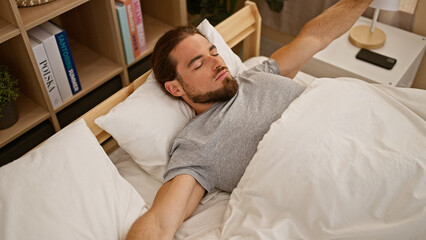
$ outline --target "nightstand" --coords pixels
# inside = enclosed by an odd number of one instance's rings
[[[368,82],[377,83],[401,87],[409,87],[411,86],[425,51],[426,41],[425,37],[378,22],[377,27],[381,29],[386,33],[387,37],[385,44],[382,48],[371,50],[386,56],[396,58],[397,62],[391,71],[354,58],[360,49],[349,42],[348,35],[349,31],[334,41],[325,49],[316,54],[305,66],[302,71],[316,77],[352,77],[364,80]],[[360,25],[370,25],[372,20],[362,17],[356,22],[355,26]]]

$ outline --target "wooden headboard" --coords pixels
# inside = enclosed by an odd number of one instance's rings
[[[215,27],[231,48],[241,42],[243,43],[242,60],[259,55],[260,43],[261,19],[255,3],[246,0],[245,6],[241,9],[226,19]],[[78,119],[83,118],[100,143],[103,143],[112,136],[107,133],[104,131],[95,124],[94,120],[98,117],[106,114],[115,106],[126,99],[136,89],[144,83],[151,72],[150,70],[131,83],[131,84],[123,88],[95,107]]]

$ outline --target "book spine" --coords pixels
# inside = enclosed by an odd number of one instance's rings
[[[131,40],[133,48],[133,53],[135,59],[137,57],[141,54],[140,49],[138,35],[134,16],[134,12],[133,7],[132,0],[125,0],[124,3],[124,5],[126,9],[127,17],[129,28]]]
[[[73,95],[71,90],[65,70],[64,66],[62,63],[62,59],[59,51],[55,37],[53,34],[52,35],[38,26],[28,31],[28,34],[40,41],[43,45],[45,49],[49,62],[51,66],[52,71],[63,103]]]
[[[140,50],[142,52],[146,50],[146,41],[144,29],[142,13],[141,9],[141,5],[139,0],[133,0],[134,18],[135,18],[136,28],[138,35]]]
[[[129,27],[127,20],[127,16],[125,7],[124,5],[117,2],[116,3],[116,10],[121,34],[126,61],[127,64],[131,64],[134,60],[132,43],[131,43]]]
[[[35,42],[32,43],[32,48],[41,74],[51,102],[54,109],[58,108],[62,103],[62,102],[59,91],[56,85],[49,61],[42,43],[39,43],[34,40],[30,40]]]
[[[67,36],[65,30],[63,30],[63,31],[57,34],[55,34],[55,37],[62,60],[68,79],[69,83],[71,87],[71,90],[74,95],[82,90],[79,78],[70,47]]]

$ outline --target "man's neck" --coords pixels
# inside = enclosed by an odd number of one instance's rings
[[[214,103],[215,102],[209,103],[195,103],[190,100],[189,100],[187,96],[182,96],[182,99],[195,111],[197,115],[201,114],[211,107]]]
[[[201,114],[210,108],[214,103],[206,103],[202,104],[196,103],[192,103],[192,105],[188,103],[195,111],[197,115]]]

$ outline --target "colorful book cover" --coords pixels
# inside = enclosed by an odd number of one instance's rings
[[[66,74],[64,66],[62,62],[62,58],[57,45],[56,40],[54,35],[49,33],[38,26],[31,29],[27,32],[32,38],[36,39],[42,43],[46,52],[49,62],[51,66],[52,71],[63,103],[68,99],[73,96],[70,86],[68,82],[68,78]]]
[[[140,1],[138,0],[133,0],[133,6],[136,28],[138,35],[140,50],[142,52],[146,50],[146,39],[144,29],[142,13]]]
[[[115,4],[117,15],[118,20],[120,28],[124,52],[125,54],[126,62],[129,66],[134,60],[132,43],[131,41],[129,27],[127,20],[127,15],[126,10],[124,5],[118,2],[115,2]]]
[[[138,35],[136,27],[136,21],[135,21],[133,5],[132,0],[116,0],[124,5],[126,9],[127,18],[129,27],[130,35],[133,48],[133,52],[134,58],[137,58],[140,54],[141,53]]]
[[[58,88],[54,79],[54,77],[46,52],[42,43],[36,39],[34,39],[30,36],[29,36],[32,49],[33,49],[34,55],[46,88],[51,102],[54,109],[55,109],[61,105],[62,101]]]
[[[72,54],[66,33],[66,31],[61,28],[50,22],[46,22],[41,24],[41,28],[54,35],[56,40],[59,51],[61,55],[65,70],[67,74],[69,85],[70,83],[71,90],[74,95],[81,91],[81,85],[77,71]]]

